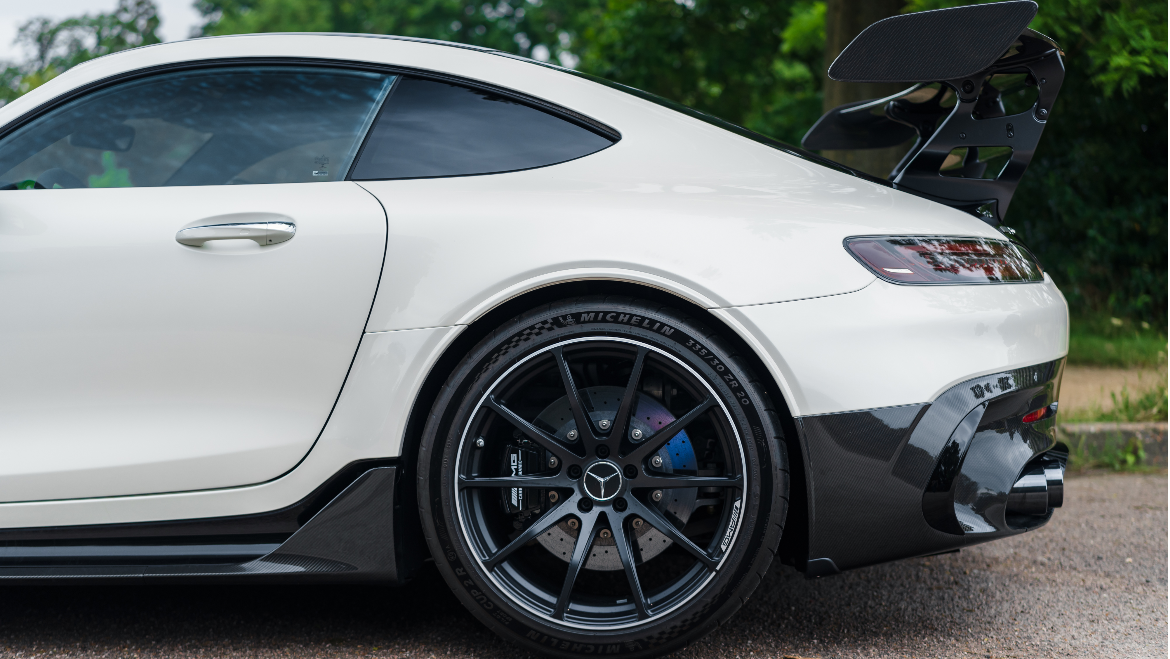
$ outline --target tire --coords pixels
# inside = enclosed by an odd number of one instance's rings
[[[507,640],[554,656],[573,657],[603,653],[642,657],[672,651],[713,630],[737,611],[759,584],[777,549],[788,507],[788,466],[780,424],[769,400],[747,367],[710,328],[657,304],[625,298],[590,297],[555,303],[515,318],[482,340],[458,365],[438,395],[423,433],[417,470],[420,513],[431,555],[456,596],[477,618]]]

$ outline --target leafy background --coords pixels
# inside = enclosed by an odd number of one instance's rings
[[[802,0],[507,0],[477,4],[463,0],[197,0],[205,20],[202,35],[284,31],[363,32],[434,38],[490,47],[586,71],[660,95],[787,142],[796,143],[822,112],[825,86],[826,2]],[[1061,286],[1077,320],[1073,333],[1142,339],[1164,352],[1167,308],[1167,9],[1165,0],[1043,0],[1033,28],[1056,39],[1065,50],[1068,73],[1050,122],[1007,217]],[[17,40],[33,55],[0,73],[0,101],[15,98],[81,61],[126,48],[157,42],[158,14],[151,0],[121,0],[116,10],[57,22],[39,18],[23,25]],[[963,4],[952,0],[882,0],[896,11],[916,11]],[[855,12],[872,0],[828,0],[833,11]]]

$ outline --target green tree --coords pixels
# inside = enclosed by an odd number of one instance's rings
[[[32,55],[22,64],[8,66],[0,76],[0,100],[7,102],[37,87],[75,65],[100,56],[138,46],[159,43],[157,9],[152,0],[121,0],[112,12],[85,15],[56,22],[47,18],[34,18],[19,28],[16,42]]]
[[[828,0],[825,15],[824,71],[826,70],[852,40],[872,23],[898,14],[903,7],[905,0]],[[887,177],[910,148],[911,143],[880,149],[837,151],[826,151],[821,155],[876,176]],[[905,89],[908,85],[896,83],[849,83],[830,80],[824,75],[824,99],[823,110],[827,111],[846,103],[889,96]]]
[[[383,33],[464,42],[555,62],[649,91],[794,144],[827,106],[881,92],[858,86],[825,87],[825,66],[863,23],[896,10],[915,11],[960,5],[962,0],[885,0],[773,0],[499,0],[479,3],[463,0],[197,0],[206,18],[203,34],[286,31]],[[1167,6],[1164,0],[1045,0],[1032,27],[1055,38],[1066,51],[1067,78],[1035,157],[1016,194],[1006,221],[1020,232],[1061,286],[1076,313],[1127,316],[1165,327],[1167,306]],[[18,40],[32,54],[28,61],[0,72],[0,99],[13,99],[76,63],[127,47],[157,42],[158,18],[151,0],[122,0],[114,12],[56,22],[39,19],[23,26]],[[862,164],[863,154],[832,154],[874,172],[887,167]]]
[[[1167,313],[1167,3],[1157,0],[1047,0],[1031,27],[1054,38],[1065,51],[1066,79],[1033,160],[1014,197],[1006,222],[1017,228],[1059,284],[1075,314],[1130,317],[1165,328]],[[963,4],[946,0],[913,0],[907,7],[908,12]]]
[[[577,61],[571,52],[572,36],[567,29],[585,2],[528,2],[521,0],[478,4],[461,0],[199,0],[194,4],[207,17],[202,34],[219,35],[266,32],[333,32],[387,34],[462,42],[571,65]]]

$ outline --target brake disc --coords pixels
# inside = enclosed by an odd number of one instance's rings
[[[640,430],[644,439],[675,419],[659,401],[643,392],[638,392],[629,431]],[[662,457],[663,465],[655,470],[670,473],[679,470],[694,471],[698,466],[692,443],[685,431],[681,431],[654,455]],[[597,386],[581,389],[592,421],[613,420],[624,392],[622,387]],[[698,492],[696,488],[681,488],[677,490],[664,490],[661,502],[646,501],[668,519],[676,519],[684,526],[695,509]],[[562,397],[545,408],[537,417],[538,425],[556,429],[555,436],[571,446],[568,433],[576,428],[567,397]],[[564,520],[537,537],[539,543],[554,555],[568,563],[577,537],[577,529],[571,527],[569,520]],[[623,570],[613,537],[602,537],[600,533],[594,540],[590,553],[583,567],[590,570],[613,571]],[[645,522],[640,528],[632,529],[641,561],[649,560],[667,549],[674,542]]]

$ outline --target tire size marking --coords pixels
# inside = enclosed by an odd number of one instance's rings
[[[728,367],[716,357],[703,345],[691,339],[686,339],[685,345],[723,376],[723,378],[730,388],[741,406],[748,407],[752,405],[748,392],[741,386],[739,381],[728,371]]]

